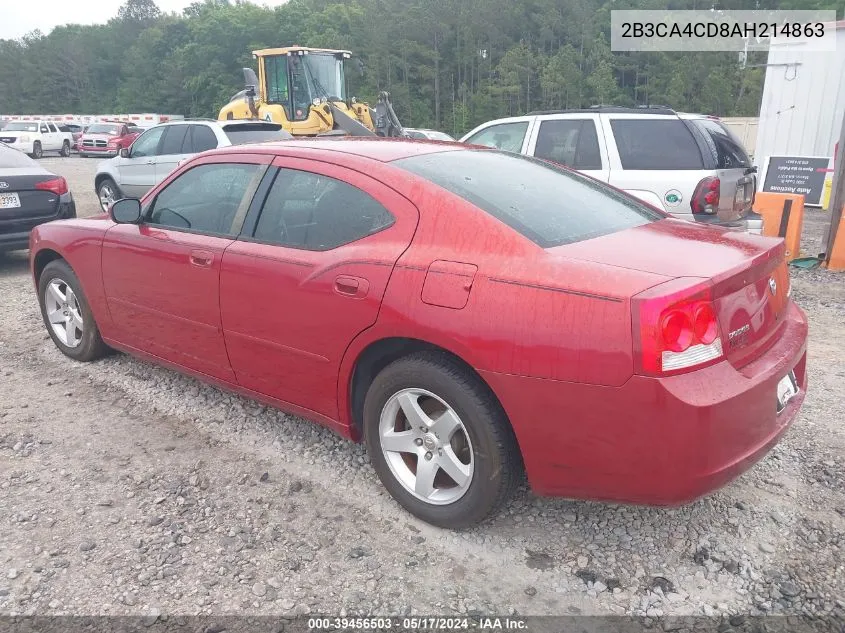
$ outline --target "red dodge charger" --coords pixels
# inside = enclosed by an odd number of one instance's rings
[[[765,455],[795,418],[806,391],[806,317],[792,301],[782,241],[675,220],[633,198],[585,176],[528,157],[457,144],[380,140],[326,140],[233,147],[205,153],[184,164],[141,200],[118,200],[108,216],[58,221],[37,227],[31,234],[31,265],[45,326],[59,349],[74,360],[91,361],[114,347],[324,424],[352,440],[365,440],[374,466],[389,493],[410,512],[434,525],[457,528],[481,521],[505,501],[524,472],[538,494],[650,504],[687,503],[727,483]]]

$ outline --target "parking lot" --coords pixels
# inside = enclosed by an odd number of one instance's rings
[[[479,528],[459,533],[437,530],[412,518],[390,499],[371,469],[364,449],[317,426],[121,354],[90,364],[75,364],[56,349],[43,327],[24,252],[0,256],[0,483],[6,511],[0,514],[0,610],[7,613],[152,614],[462,613],[696,615],[845,613],[845,275],[792,269],[793,297],[809,316],[809,392],[798,420],[773,452],[743,477],[710,497],[681,508],[644,508],[537,498],[523,488],[501,514]],[[68,180],[80,217],[99,212],[93,181],[97,160],[74,157],[42,159],[42,164]],[[828,214],[810,209],[805,220],[803,251],[818,254]]]

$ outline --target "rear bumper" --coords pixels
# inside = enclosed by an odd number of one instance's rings
[[[61,219],[76,218],[76,212],[75,203],[70,192],[60,196],[57,213],[53,216],[28,219],[22,218],[9,223],[0,223],[0,252],[25,249],[29,248],[30,231],[37,226],[54,220]]]
[[[532,487],[537,494],[644,504],[673,505],[689,502],[722,487],[752,466],[775,445],[796,417],[806,393],[806,317],[798,307],[790,303],[777,344],[754,362],[738,369],[725,361],[688,374],[664,378],[633,376],[623,387],[614,388],[481,372],[500,399],[514,427]],[[777,381],[794,369],[801,390],[779,415],[776,411]]]

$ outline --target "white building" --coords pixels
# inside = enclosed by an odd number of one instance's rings
[[[806,44],[778,39],[769,49],[754,155],[755,162],[760,168],[758,183],[762,186],[767,159],[772,156],[809,157],[833,157],[835,145],[838,141],[845,108],[845,20],[836,23],[836,52],[811,52],[805,50]]]

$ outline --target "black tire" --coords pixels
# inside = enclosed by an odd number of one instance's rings
[[[108,212],[108,208],[103,206],[103,197],[105,193],[104,190],[110,188],[113,196],[112,203],[122,198],[124,196],[112,178],[105,178],[97,185],[97,194],[100,205],[104,212]]]
[[[33,145],[33,151],[30,156],[34,159],[40,159],[43,155],[43,150],[40,141],[35,141]]]
[[[407,511],[426,522],[443,528],[460,529],[474,525],[488,518],[510,497],[521,478],[522,463],[515,436],[505,413],[488,387],[475,375],[468,371],[447,354],[435,352],[419,352],[394,361],[378,374],[369,388],[365,399],[363,420],[366,445],[375,470],[387,490]],[[459,499],[446,505],[436,505],[425,501],[414,495],[395,476],[382,451],[379,428],[381,414],[391,397],[403,390],[412,388],[422,389],[435,395],[453,409],[464,425],[472,446],[474,470],[466,491]]]
[[[60,156],[65,157],[69,157],[71,152],[70,144],[68,141],[64,141],[64,142],[60,151]]]
[[[77,361],[86,362],[95,360],[105,355],[109,349],[103,341],[80,283],[77,277],[69,265],[63,260],[54,260],[45,267],[39,279],[38,290],[42,318],[49,334],[56,346],[67,356]],[[71,288],[76,297],[83,325],[81,340],[77,346],[68,346],[60,340],[54,331],[47,312],[46,294],[50,285],[54,280]]]

